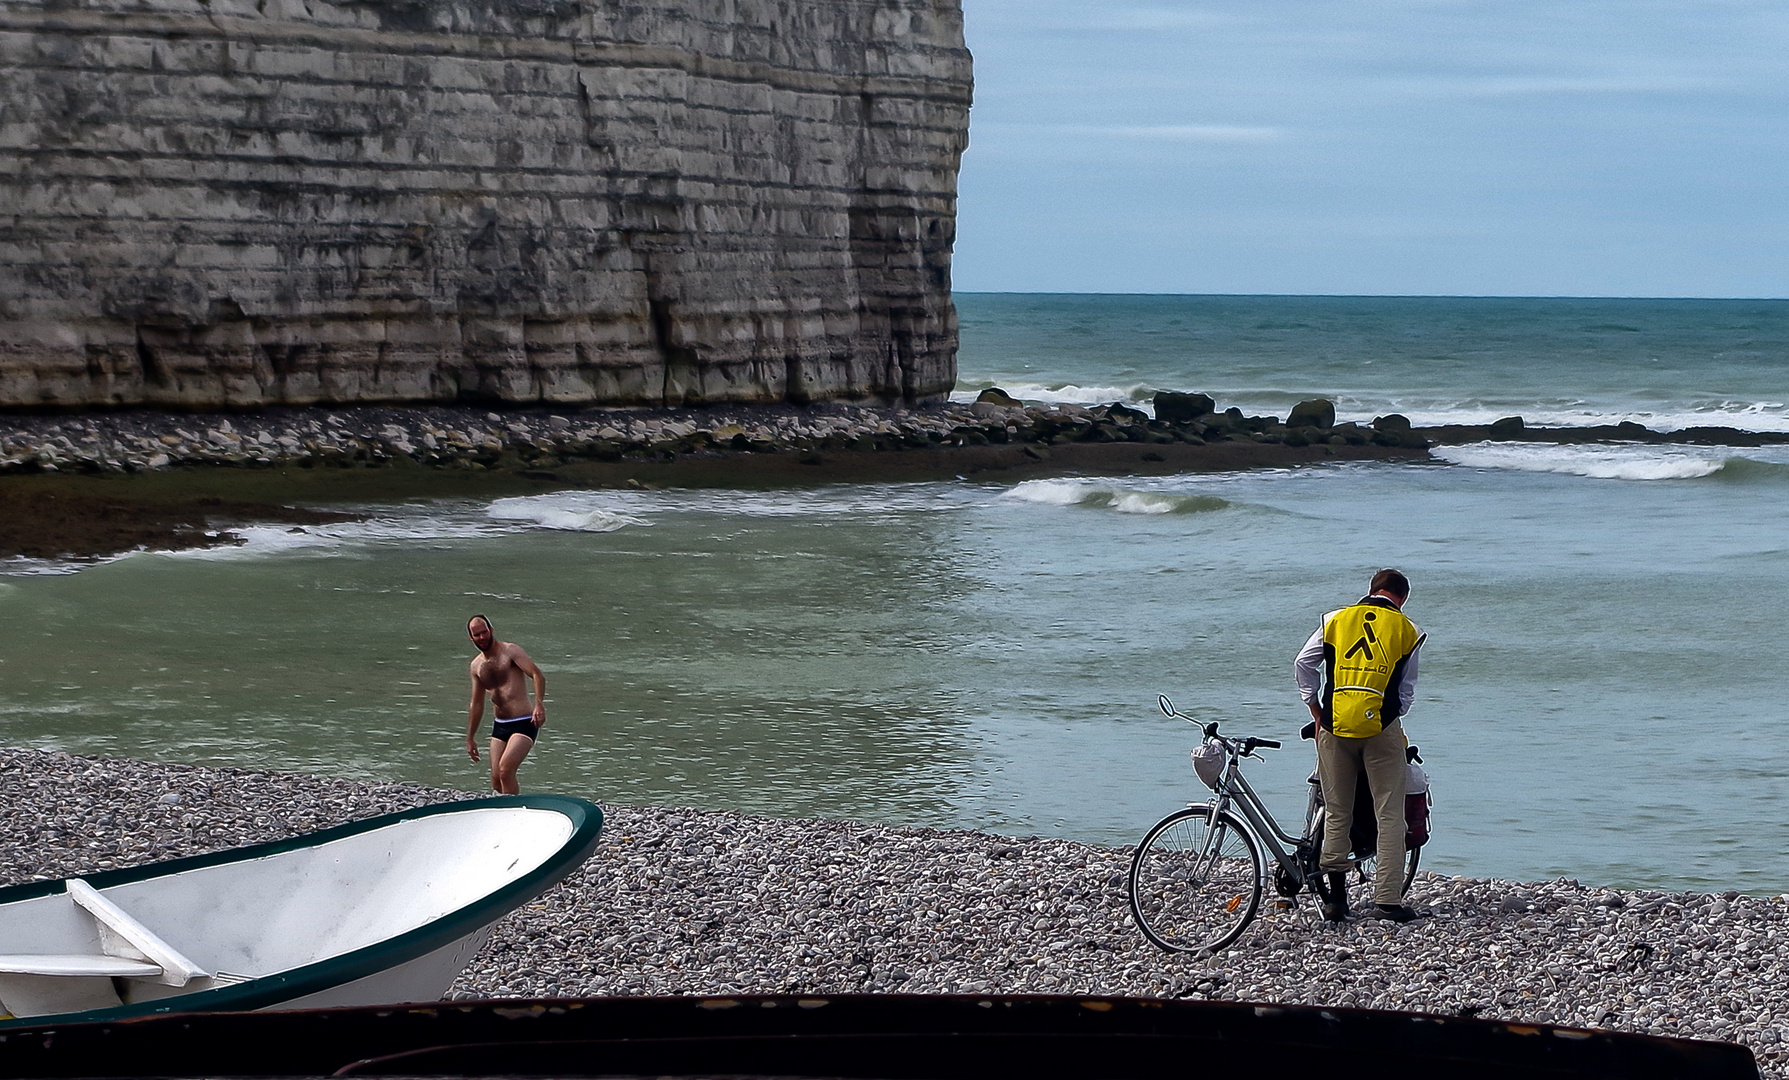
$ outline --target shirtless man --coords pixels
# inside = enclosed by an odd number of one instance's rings
[[[466,749],[472,761],[478,762],[477,729],[482,719],[487,695],[491,698],[495,717],[489,745],[492,790],[502,794],[520,794],[515,772],[534,744],[539,729],[546,724],[544,675],[518,644],[498,641],[486,616],[476,615],[467,621],[467,634],[481,654],[470,661],[471,689],[466,738]],[[531,710],[524,676],[534,681],[534,703]]]

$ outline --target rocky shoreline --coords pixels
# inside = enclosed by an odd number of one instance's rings
[[[548,469],[574,461],[666,461],[682,456],[835,451],[879,452],[1008,444],[1044,446],[1073,442],[1130,442],[1161,445],[1237,441],[1268,443],[1427,447],[1405,424],[1378,431],[1353,425],[1289,427],[1278,417],[1244,417],[1239,410],[1217,412],[1207,403],[1202,412],[1169,421],[1117,404],[1089,408],[1077,405],[1026,406],[992,391],[973,405],[937,405],[911,409],[837,405],[713,407],[677,410],[597,409],[567,412],[448,406],[361,406],[339,409],[275,409],[229,415],[130,411],[59,416],[15,414],[0,418],[0,474],[43,471],[130,472],[190,467],[375,467],[403,461],[433,467],[477,470],[516,467]]]
[[[799,992],[1055,992],[1287,1002],[1399,1009],[1736,1041],[1751,1047],[1768,1077],[1789,1077],[1789,899],[1603,889],[1565,880],[1535,884],[1420,873],[1411,900],[1432,917],[1405,926],[1365,919],[1336,928],[1319,922],[1309,904],[1264,916],[1228,951],[1207,961],[1165,954],[1146,944],[1130,924],[1123,888],[1128,852],[1067,841],[647,807],[608,807],[603,842],[589,863],[560,886],[506,919],[451,992],[454,997]],[[10,827],[0,839],[0,882],[9,884],[186,855],[290,835],[465,793],[289,774],[177,766],[0,748],[0,806]]]
[[[1334,407],[1320,398],[1299,404],[1288,416],[1246,416],[1236,407],[1220,411],[1206,394],[1158,394],[1154,416],[1123,405],[1026,405],[992,389],[974,404],[943,404],[910,409],[844,405],[712,407],[676,410],[591,409],[561,413],[545,409],[491,409],[467,406],[362,406],[334,409],[270,409],[230,415],[135,411],[0,415],[0,474],[62,471],[127,473],[193,467],[282,468],[361,468],[408,464],[475,471],[508,468],[547,470],[576,461],[649,462],[748,454],[909,451],[999,445],[1040,448],[1065,444],[1134,443],[1158,446],[1233,443],[1409,449],[1485,440],[1675,442],[1744,446],[1789,442],[1789,435],[1710,427],[1660,433],[1632,423],[1586,428],[1531,428],[1514,416],[1489,424],[1415,428],[1402,415],[1379,416],[1369,425],[1335,421]]]

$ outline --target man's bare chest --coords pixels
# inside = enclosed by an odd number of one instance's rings
[[[473,661],[472,668],[473,678],[485,689],[496,689],[504,686],[514,680],[517,670],[513,661],[506,656],[490,657],[481,657]]]

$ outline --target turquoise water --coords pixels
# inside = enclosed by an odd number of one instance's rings
[[[1252,770],[1279,813],[1296,818],[1310,761],[1290,661],[1322,610],[1355,598],[1373,568],[1400,565],[1414,581],[1409,613],[1431,634],[1410,729],[1435,778],[1435,835],[1425,863],[1452,872],[1654,886],[1788,892],[1789,748],[1776,681],[1789,585],[1789,451],[1503,444],[1445,449],[1428,461],[1173,477],[859,486],[759,492],[633,491],[377,506],[366,524],[253,530],[242,549],[126,558],[87,568],[16,566],[0,583],[0,612],[13,634],[0,662],[0,737],[15,745],[479,787],[484,775],[460,750],[468,684],[463,619],[478,610],[531,651],[549,675],[551,720],[522,784],[613,800],[844,817],[1128,843],[1165,811],[1200,796],[1186,757],[1193,729],[1154,710],[1160,692],[1194,714],[1288,744]],[[1169,340],[1179,298],[1064,301],[964,297],[965,386],[999,379],[1040,340],[1066,350],[1053,393],[1103,369],[1036,326],[1077,307],[1101,315],[1092,341],[1164,386],[1266,396],[1267,376],[1177,369],[1147,342]],[[1779,406],[1756,367],[1783,371],[1782,307],[1758,306],[1757,361],[1672,359],[1703,375],[1633,381],[1627,396],[1681,413],[1718,398],[1767,427]],[[1528,398],[1512,383],[1499,405],[1570,399],[1601,410],[1613,396],[1555,356],[1530,362]],[[1371,402],[1372,386],[1317,364],[1302,384]],[[1298,387],[1290,338],[1257,363]],[[1673,332],[1715,355],[1716,328]],[[1044,305],[1035,317],[1015,318],[1007,305]],[[1412,376],[1410,393],[1443,394]]]
[[[1789,301],[1391,297],[1149,296],[970,294],[957,296],[962,319],[961,397],[996,384],[1025,399],[1146,402],[1157,389],[1202,390],[1249,413],[1284,415],[1301,397],[1332,397],[1342,419],[1364,420],[1396,410],[1423,424],[1485,423],[1510,414],[1551,425],[1639,422],[1658,429],[1725,424],[1749,430],[1789,431]]]

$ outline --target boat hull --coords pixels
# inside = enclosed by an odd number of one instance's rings
[[[538,896],[581,864],[595,847],[602,827],[601,808],[580,799],[532,794],[438,804],[277,841],[156,864],[0,889],[0,1004],[15,1015],[0,1019],[0,1029],[45,1023],[110,1020],[163,1013],[406,1003],[438,1000],[483,943],[496,919]],[[160,978],[34,974],[73,969],[110,963],[129,965],[136,950],[112,940],[120,929],[160,955]]]

